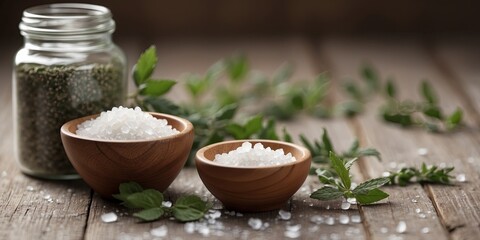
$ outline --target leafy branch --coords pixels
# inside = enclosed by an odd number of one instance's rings
[[[454,170],[454,167],[441,168],[435,165],[429,166],[422,162],[421,168],[409,167],[403,168],[395,172],[389,172],[390,184],[397,184],[401,186],[405,186],[409,184],[414,182],[421,183],[446,184],[451,184],[450,180],[455,177],[449,174]]]
[[[323,133],[321,139],[317,139],[312,141],[309,140],[302,134],[299,135],[300,140],[305,147],[311,152],[313,165],[311,172],[312,174],[319,170],[315,167],[324,167],[330,163],[330,153],[334,153],[337,157],[343,160],[364,157],[372,156],[378,158],[376,159],[381,160],[380,153],[376,149],[372,148],[360,148],[358,140],[356,138],[348,150],[344,152],[336,152],[331,140],[326,129],[323,127]],[[323,170],[329,170],[328,166],[327,168],[320,168]]]
[[[119,194],[112,195],[115,198],[122,201],[122,205],[131,209],[140,209],[132,215],[144,221],[153,221],[161,218],[162,217],[167,217],[172,216],[179,221],[183,222],[194,221],[202,218],[211,206],[199,198],[198,196],[192,195],[183,196],[177,199],[175,203],[171,206],[167,206],[163,203],[164,199],[162,192],[152,189],[143,189],[137,182],[130,182],[126,183],[119,184]]]
[[[329,156],[332,168],[338,177],[339,178],[334,177],[327,171],[317,171],[319,181],[326,185],[311,194],[310,197],[316,199],[324,201],[333,200],[343,197],[346,199],[349,198],[354,198],[361,204],[369,204],[377,202],[389,196],[389,195],[378,188],[390,182],[390,178],[384,177],[371,179],[358,185],[354,188],[352,188],[352,182],[350,173],[350,169],[357,159],[357,157],[348,161],[345,161],[340,158],[334,153],[330,151]]]
[[[385,121],[398,124],[404,127],[411,126],[421,126],[432,132],[448,131],[456,128],[461,125],[463,115],[463,111],[459,108],[449,115],[445,116],[442,110],[438,104],[438,97],[431,85],[425,81],[421,82],[420,91],[424,101],[419,102],[407,101],[401,101],[396,98],[397,91],[393,82],[389,81],[386,85],[386,89],[387,101],[381,109],[382,116]]]

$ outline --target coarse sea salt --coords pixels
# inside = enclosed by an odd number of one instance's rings
[[[145,140],[170,136],[179,133],[176,129],[169,125],[165,119],[157,119],[150,114],[142,111],[139,107],[133,108],[119,107],[115,107],[110,110],[102,113],[97,118],[85,121],[77,126],[76,135],[98,139],[113,140]]]
[[[260,167],[265,166],[275,166],[290,163],[296,161],[296,158],[290,153],[285,154],[283,149],[281,148],[273,150],[269,147],[265,148],[262,143],[256,143],[252,148],[252,143],[248,142],[244,142],[240,147],[227,153],[220,154],[216,154],[215,157],[214,162],[225,165],[234,166]]]

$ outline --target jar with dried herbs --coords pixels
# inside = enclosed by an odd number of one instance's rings
[[[24,11],[20,29],[26,45],[16,53],[13,75],[13,102],[15,133],[15,154],[22,171],[29,175],[50,179],[66,179],[79,178],[63,150],[59,132],[63,123],[76,118],[101,112],[115,106],[122,105],[125,99],[127,86],[126,61],[124,54],[112,41],[111,36],[116,26],[109,10],[105,7],[87,4],[51,4],[29,8]]]

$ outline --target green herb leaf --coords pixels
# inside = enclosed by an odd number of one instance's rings
[[[245,130],[240,124],[234,123],[229,123],[225,128],[226,132],[227,132],[231,135],[236,139],[238,140],[241,139],[245,139],[246,137]]]
[[[279,140],[279,138],[276,132],[275,126],[277,125],[273,119],[269,119],[266,126],[265,125],[259,133],[257,137],[260,139]]]
[[[161,96],[168,92],[176,83],[175,81],[171,80],[160,80],[148,79],[145,83],[145,87],[141,88],[140,94],[150,96]]]
[[[293,142],[291,135],[289,134],[286,128],[287,127],[283,127],[282,131],[283,133],[283,141],[288,142]]]
[[[428,103],[432,104],[436,104],[437,102],[437,97],[433,89],[427,81],[423,81],[421,85],[421,91],[423,96]]]
[[[230,104],[223,107],[217,112],[215,116],[215,120],[232,120],[235,115],[237,111],[238,107],[238,105],[236,104]]]
[[[399,124],[404,127],[413,125],[414,123],[411,116],[410,115],[402,114],[395,114],[385,113],[384,112],[383,117],[385,121]]]
[[[327,131],[324,127],[323,130],[322,138],[324,150],[329,153],[331,152],[335,152],[329,136]]]
[[[381,177],[383,178],[379,178],[371,179],[367,181],[362,183],[355,188],[352,192],[355,194],[366,194],[372,190],[380,187],[390,182],[390,178],[388,177]]]
[[[427,105],[423,111],[423,113],[427,116],[441,120],[443,119],[443,117],[441,111],[439,107],[434,105]]]
[[[149,79],[155,69],[157,62],[156,50],[155,46],[151,46],[143,53],[142,53],[133,69],[133,76],[135,83],[137,87],[139,86]]]
[[[371,148],[367,148],[365,149],[361,149],[357,151],[356,155],[359,157],[371,156],[376,157],[380,162],[381,160],[381,156],[380,152],[379,152],[375,149]]]
[[[156,208],[151,208],[145,209],[139,212],[134,213],[133,216],[134,216],[143,220],[144,221],[153,221],[158,219],[164,215],[164,211],[163,209],[159,207],[154,207]]]
[[[339,198],[343,196],[343,192],[340,191],[336,188],[331,187],[327,186],[325,186],[317,190],[310,195],[310,198],[319,199],[317,200],[325,201],[334,200]]]
[[[152,111],[174,115],[181,115],[181,111],[179,106],[168,100],[164,98],[152,97],[146,97],[144,100],[145,104],[147,104],[151,109],[148,110]]]
[[[248,71],[248,62],[245,56],[243,55],[238,55],[227,59],[226,62],[226,66],[227,72],[230,78],[233,82],[238,82],[242,80],[246,75]]]
[[[152,189],[148,189],[141,192],[134,193],[129,195],[127,198],[127,202],[132,206],[135,208],[144,208],[144,209],[160,207],[162,206],[163,197],[162,193],[156,190]]]
[[[461,109],[459,108],[458,108],[449,116],[448,117],[446,121],[447,127],[450,129],[452,129],[459,125],[461,122],[463,117],[463,113]]]
[[[121,183],[119,186],[119,194],[116,194],[112,195],[113,197],[117,199],[125,202],[126,201],[128,196],[135,193],[142,192],[143,190],[143,189],[138,183],[134,182],[128,182],[126,183]]]
[[[351,167],[353,164],[354,163],[358,160],[358,158],[354,158],[350,160],[345,163],[345,168],[349,171]]]
[[[365,194],[356,194],[355,197],[357,201],[361,204],[370,204],[379,201],[388,197],[390,195],[388,194],[377,188],[378,189],[373,189],[368,192]]]
[[[380,84],[378,74],[372,66],[368,64],[364,64],[362,68],[361,69],[361,75],[363,79],[367,82],[367,85],[371,92],[372,91],[376,91],[380,88]]]
[[[392,79],[389,79],[386,84],[386,90],[387,96],[392,97],[390,98],[395,98],[396,96],[396,89],[394,83]]]
[[[331,163],[332,168],[333,168],[339,177],[343,184],[343,187],[347,190],[349,190],[351,186],[351,181],[349,173],[344,164],[342,159],[341,159],[333,152],[329,152],[329,156]]]
[[[200,199],[198,196],[191,195],[189,196],[183,196],[178,199],[172,208],[173,214],[176,219],[183,222],[194,221],[199,219],[203,217],[205,212],[207,211],[209,207],[207,203]]]
[[[351,97],[357,101],[363,101],[363,95],[359,87],[353,82],[345,82],[343,85],[343,87],[346,93],[348,93]]]

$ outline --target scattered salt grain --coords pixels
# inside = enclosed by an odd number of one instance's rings
[[[312,223],[318,224],[323,223],[323,217],[322,217],[318,215],[315,215],[311,217],[310,220]]]
[[[425,227],[421,229],[421,233],[426,234],[430,232],[429,228],[427,227]]]
[[[176,129],[172,128],[165,119],[157,119],[150,114],[142,111],[138,106],[135,109],[122,107],[115,107],[106,112],[102,112],[96,119],[88,120],[78,125],[76,135],[98,139],[115,140],[145,140],[169,136],[179,133]]]
[[[279,213],[279,218],[282,220],[289,220],[291,217],[291,212],[286,211],[282,210],[279,210],[278,215]]]
[[[417,154],[421,156],[426,156],[428,153],[428,149],[426,148],[418,148],[417,150]]]
[[[117,221],[118,217],[117,216],[114,212],[109,212],[111,213],[108,213],[101,215],[101,220],[106,223],[109,223]]]
[[[195,223],[193,222],[188,222],[184,224],[184,231],[190,234],[193,234],[195,231]]]
[[[466,180],[466,175],[462,173],[463,174],[459,174],[456,176],[456,180],[459,182],[465,182]]]
[[[208,217],[212,219],[216,219],[221,217],[221,212],[217,210],[215,210],[211,212],[208,216]]]
[[[299,238],[301,236],[301,232],[299,231],[288,231],[288,230],[284,232],[284,236],[287,238],[296,239],[294,238]]]
[[[219,154],[215,156],[214,162],[221,164],[232,166],[247,166],[251,167],[272,166],[280,165],[290,163],[296,161],[296,158],[290,153],[285,154],[283,149],[281,148],[274,150],[273,151],[270,147],[264,148],[263,144],[257,142],[252,148],[252,143],[248,142],[244,142],[240,147],[227,153]]]
[[[350,208],[351,204],[351,203],[347,201],[343,201],[341,204],[341,209],[344,210],[348,210]]]
[[[328,225],[334,225],[335,223],[335,219],[332,217],[328,217],[325,219],[325,223]]]
[[[168,208],[170,208],[172,206],[172,202],[168,201],[162,201],[162,206]]]
[[[168,229],[167,226],[163,225],[161,226],[150,230],[150,234],[155,237],[166,237],[168,233]]]
[[[352,215],[351,218],[351,222],[354,223],[360,223],[361,221],[361,217],[358,215]]]
[[[344,216],[343,214],[339,216],[339,223],[343,224],[347,224],[351,221],[350,220],[349,216],[345,215]]]
[[[353,205],[356,205],[357,203],[357,199],[355,198],[347,198],[347,202]]]
[[[255,218],[251,218],[248,220],[248,224],[252,229],[256,230],[260,230],[261,229],[263,224],[261,219]]]
[[[396,232],[399,233],[405,233],[407,229],[407,226],[405,221],[400,221],[397,226],[396,228]]]
[[[27,185],[26,190],[30,192],[35,191],[34,187],[30,186],[28,186]]]

